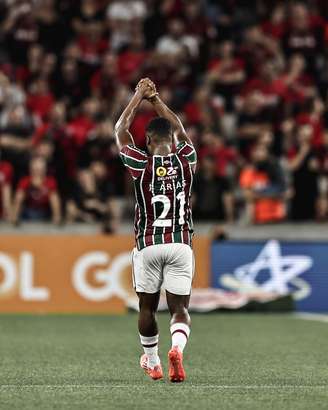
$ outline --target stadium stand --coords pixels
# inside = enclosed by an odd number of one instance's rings
[[[22,220],[36,221],[101,223],[105,232],[117,232],[123,219],[131,215],[133,189],[121,163],[113,139],[113,126],[140,78],[148,76],[155,82],[164,101],[178,111],[197,148],[199,163],[195,179],[194,208],[195,219],[260,224],[276,222],[326,220],[328,215],[328,130],[327,87],[328,3],[323,1],[207,0],[123,0],[56,0],[9,0],[1,2],[0,23],[0,219],[17,225]],[[134,121],[132,130],[137,146],[144,148],[144,131],[146,123],[155,115],[146,101]]]

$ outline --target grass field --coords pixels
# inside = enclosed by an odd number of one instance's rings
[[[0,315],[0,409],[170,409],[280,409],[328,409],[328,323],[301,320],[291,316],[275,315],[241,315],[233,314],[193,315],[193,328],[190,342],[185,352],[185,363],[188,379],[184,384],[170,384],[167,380],[155,382],[149,380],[137,366],[141,351],[136,330],[136,314],[124,316],[46,316]],[[166,355],[169,345],[168,316],[162,313],[159,317],[161,329],[160,350],[166,373]]]

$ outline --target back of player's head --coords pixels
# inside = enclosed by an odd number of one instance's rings
[[[147,126],[146,130],[146,134],[148,138],[149,137],[151,141],[159,144],[163,142],[164,143],[172,140],[172,129],[171,124],[167,119],[159,117],[152,119]]]

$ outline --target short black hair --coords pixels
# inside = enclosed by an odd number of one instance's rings
[[[164,118],[160,117],[156,117],[149,122],[146,128],[146,133],[150,138],[154,138],[158,140],[163,140],[168,139],[172,137],[172,127],[170,121]]]

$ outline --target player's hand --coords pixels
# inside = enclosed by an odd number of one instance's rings
[[[143,98],[150,100],[159,94],[157,93],[155,84],[148,78],[145,78],[140,80],[136,87],[136,92],[138,92],[142,93]]]
[[[157,94],[155,85],[149,78],[145,78],[140,80],[136,87],[136,88],[137,93],[138,91],[142,93],[143,97],[143,98],[148,99],[152,98]]]

